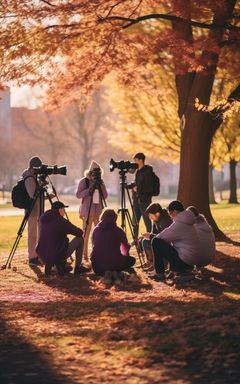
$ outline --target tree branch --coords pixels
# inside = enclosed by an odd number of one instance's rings
[[[122,21],[127,23],[121,28],[125,29],[131,26],[140,22],[152,19],[160,19],[172,21],[181,21],[193,26],[205,29],[219,29],[224,28],[230,30],[239,30],[240,32],[240,27],[228,23],[222,24],[218,24],[214,23],[210,24],[205,22],[199,22],[189,19],[188,19],[178,16],[167,14],[148,14],[150,15],[146,15],[135,18],[131,18],[119,16],[99,17],[99,22],[112,21]]]

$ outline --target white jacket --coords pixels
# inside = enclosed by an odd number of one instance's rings
[[[172,225],[167,228],[156,236],[172,244],[177,251],[179,256],[186,264],[191,265],[198,265],[201,259],[201,255],[199,251],[200,244],[194,224],[196,220],[195,215],[190,211],[184,211],[177,214]]]
[[[194,225],[195,228],[199,239],[200,245],[200,256],[201,256],[199,261],[198,266],[204,266],[210,264],[214,258],[215,254],[215,237],[213,231],[211,227],[207,222],[204,216],[205,215],[199,215],[196,217],[196,221]]]

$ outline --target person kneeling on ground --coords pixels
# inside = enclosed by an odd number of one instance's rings
[[[215,237],[212,228],[208,223],[204,215],[199,213],[197,209],[193,206],[191,206],[186,209],[186,211],[190,211],[194,214],[196,218],[194,226],[196,230],[200,244],[200,249],[199,247],[200,254],[200,258],[197,264],[196,263],[197,267],[202,267],[207,265],[211,263],[213,260],[215,256],[216,249],[215,244]]]
[[[151,233],[144,233],[142,236],[142,247],[146,255],[149,264],[152,264],[153,260],[151,241],[155,236],[161,232],[166,228],[170,226],[173,222],[172,218],[171,218],[166,209],[163,209],[159,203],[151,203],[147,208],[145,212],[148,216],[152,223],[152,226]]]
[[[84,240],[82,239],[83,231],[64,218],[65,210],[66,206],[61,201],[57,201],[52,204],[52,208],[40,216],[39,223],[39,238],[36,250],[37,254],[45,265],[45,274],[50,276],[52,266],[55,264],[59,275],[63,275],[67,272],[66,267],[66,260],[75,251],[76,256],[74,274],[79,274],[88,271],[86,267],[81,266]],[[76,236],[70,242],[66,234],[70,234]]]
[[[173,219],[173,224],[160,233],[152,240],[152,244],[154,259],[155,274],[149,277],[162,281],[165,277],[164,258],[170,263],[170,271],[180,274],[179,278],[185,278],[184,273],[192,270],[194,266],[198,264],[200,260],[199,245],[199,240],[194,226],[196,219],[193,213],[189,211],[185,211],[181,202],[176,200],[170,203],[168,209],[170,215]]]
[[[110,209],[106,209],[100,216],[100,222],[95,228],[93,232],[92,238],[93,248],[91,257],[92,265],[94,271],[96,275],[103,276],[106,271],[115,271],[119,272],[130,268],[134,265],[136,261],[134,257],[129,256],[129,252],[130,246],[127,240],[126,234],[122,229],[117,226],[117,214],[114,210]]]

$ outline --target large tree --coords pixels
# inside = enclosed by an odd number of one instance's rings
[[[217,235],[221,235],[212,218],[208,203],[208,175],[209,155],[212,138],[222,119],[219,109],[210,113],[196,110],[194,106],[195,99],[199,98],[202,103],[209,104],[214,84],[215,76],[218,66],[228,67],[228,72],[235,80],[235,87],[229,96],[225,108],[229,108],[233,101],[240,99],[239,68],[240,50],[239,1],[235,0],[130,0],[72,0],[65,2],[54,0],[30,1],[4,0],[2,4],[0,17],[5,21],[0,38],[1,74],[4,80],[16,79],[34,84],[49,81],[51,103],[57,104],[82,97],[83,105],[88,96],[110,71],[115,70],[121,83],[142,87],[141,76],[150,76],[145,65],[150,62],[163,66],[171,66],[175,74],[181,134],[181,147],[180,174],[178,196],[185,205],[193,204],[208,217]]]

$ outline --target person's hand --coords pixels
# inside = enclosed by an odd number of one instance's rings
[[[133,189],[133,191],[137,193],[137,186],[134,186]]]
[[[150,235],[152,234],[148,233],[144,233],[143,235],[142,233],[142,237],[145,239],[150,240]]]

